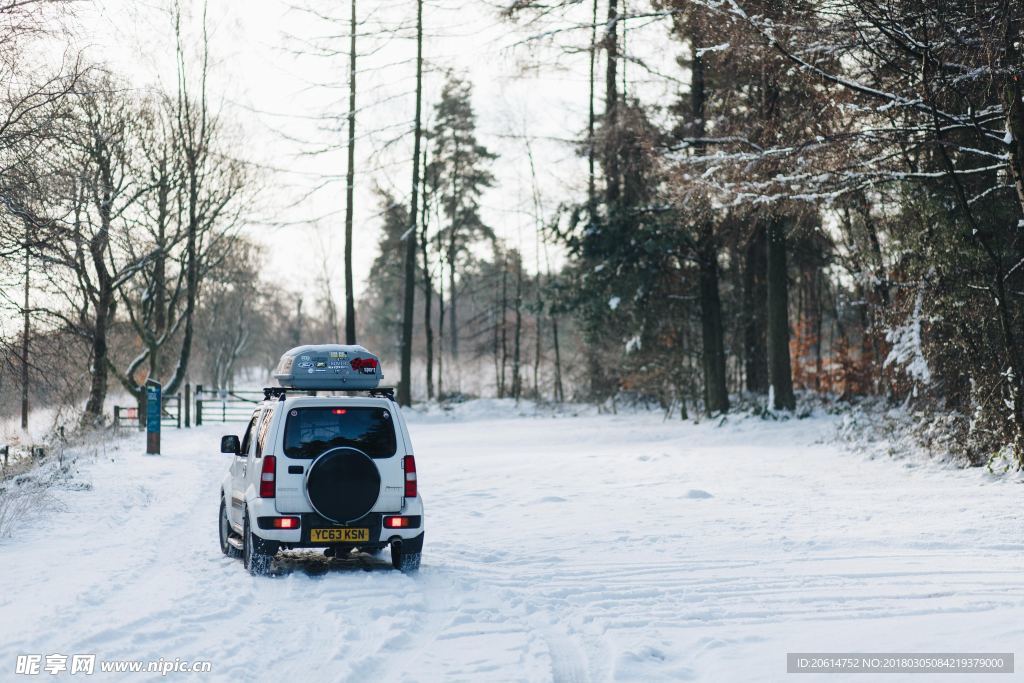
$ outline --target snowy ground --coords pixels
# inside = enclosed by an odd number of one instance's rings
[[[0,679],[11,680],[17,654],[96,653],[100,659],[211,660],[213,674],[178,677],[206,680],[427,681],[784,680],[787,652],[1024,651],[1024,533],[1021,483],[912,461],[872,460],[834,444],[832,417],[771,423],[749,418],[722,427],[666,422],[658,415],[522,417],[506,403],[464,407],[456,419],[431,414],[415,416],[411,425],[428,519],[423,571],[413,578],[391,571],[386,557],[326,562],[310,556],[277,563],[280,577],[256,579],[219,552],[216,539],[217,486],[229,458],[216,453],[221,426],[164,434],[164,456],[144,457],[138,436],[81,469],[92,490],[57,491],[62,507],[40,515],[0,544]],[[843,680],[842,676],[799,675],[796,680]],[[887,676],[884,680],[929,680],[929,676]]]

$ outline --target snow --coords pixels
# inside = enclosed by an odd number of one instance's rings
[[[713,46],[700,48],[696,50],[696,57],[702,57],[706,54],[728,50],[730,47],[730,42],[724,42]]]
[[[919,287],[916,296],[912,313],[910,317],[905,323],[886,332],[886,340],[893,345],[882,366],[887,367],[894,365],[904,368],[908,376],[924,384],[929,384],[931,380],[930,369],[924,356],[922,349],[921,333],[922,329],[922,309],[924,297],[924,287]]]
[[[1020,481],[914,459],[892,460],[846,450],[837,440],[838,417],[816,414],[808,419],[762,420],[751,417],[688,424],[641,411],[602,416],[590,408],[553,409],[507,401],[471,401],[448,410],[430,406],[409,417],[428,520],[423,570],[413,577],[391,571],[387,556],[328,561],[311,554],[276,562],[278,577],[252,578],[218,551],[216,525],[218,485],[230,457],[216,453],[219,434],[239,430],[231,425],[163,433],[164,455],[146,457],[138,434],[79,455],[78,466],[92,490],[54,490],[56,502],[0,543],[3,589],[0,598],[0,666],[13,667],[16,654],[95,653],[102,659],[209,659],[214,669],[204,680],[401,681],[480,680],[525,681],[782,680],[787,652],[1010,652],[1024,647],[1024,532],[1019,523]]]

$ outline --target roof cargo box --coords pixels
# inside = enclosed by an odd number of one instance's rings
[[[359,345],[324,344],[295,347],[283,354],[273,375],[282,387],[308,390],[339,391],[373,390],[378,387],[383,376],[379,358]]]

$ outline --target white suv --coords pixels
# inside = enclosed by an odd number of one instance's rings
[[[367,396],[316,396],[314,392],[283,388],[264,389],[266,398],[254,412],[240,441],[237,436],[223,436],[220,451],[233,455],[232,465],[222,484],[219,518],[220,547],[227,556],[242,556],[245,568],[254,575],[268,574],[272,559],[279,549],[323,548],[328,556],[348,555],[353,549],[374,552],[390,546],[393,566],[404,572],[415,572],[419,568],[424,537],[424,510],[417,486],[415,461],[408,430],[390,389],[370,389]]]

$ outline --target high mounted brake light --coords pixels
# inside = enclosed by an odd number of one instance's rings
[[[408,498],[415,498],[417,495],[417,481],[415,460],[413,455],[406,455],[403,459],[403,468],[405,473],[404,492],[404,496]]]
[[[262,464],[259,488],[259,497],[264,498],[275,498],[276,494],[276,457],[272,455],[265,455],[262,459]]]

